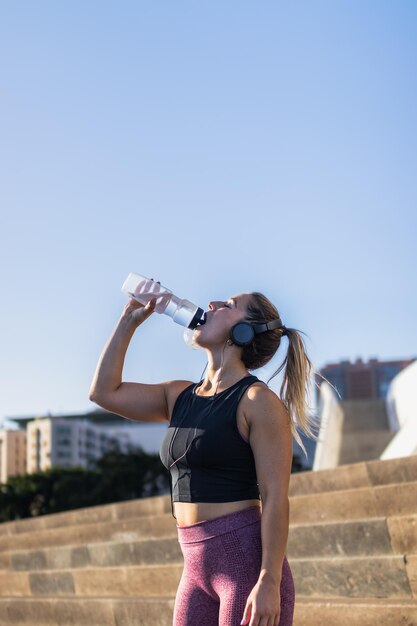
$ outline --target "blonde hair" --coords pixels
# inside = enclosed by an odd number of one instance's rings
[[[289,343],[287,354],[283,362],[276,372],[269,378],[268,383],[274,377],[286,366],[283,380],[280,389],[280,397],[288,411],[293,436],[304,452],[307,458],[307,452],[297,431],[297,427],[309,437],[317,440],[318,436],[312,432],[312,428],[319,427],[319,419],[311,412],[310,399],[310,378],[312,372],[316,373],[308,356],[301,334],[306,334],[297,329],[286,327],[286,331]],[[254,370],[265,366],[272,358],[279,348],[283,334],[283,329],[278,328],[257,334],[256,333],[252,342],[243,347],[241,357],[245,367],[249,370]],[[278,311],[266,296],[259,292],[251,292],[245,320],[249,322],[263,322],[277,319],[282,321]]]

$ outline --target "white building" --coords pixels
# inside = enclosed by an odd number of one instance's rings
[[[390,428],[396,433],[380,457],[382,460],[403,457],[417,454],[417,398],[416,394],[417,382],[417,360],[401,371],[392,381],[388,390],[386,402]]]
[[[98,459],[113,446],[118,444],[121,452],[126,453],[131,449],[129,433],[125,433],[81,419],[80,420],[52,417],[48,418],[38,418],[27,423],[27,473],[45,470],[53,466],[68,467],[75,466],[90,467],[93,461]]]
[[[15,430],[2,429],[0,432],[0,483],[6,483],[10,476],[23,475],[26,473],[26,434],[25,430]]]

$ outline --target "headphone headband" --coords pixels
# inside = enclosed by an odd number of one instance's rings
[[[254,330],[256,334],[281,327],[283,327],[282,323],[280,319],[276,319],[276,320],[269,321],[261,323],[252,323],[251,325]]]

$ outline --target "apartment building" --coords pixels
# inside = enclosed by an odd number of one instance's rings
[[[70,420],[63,418],[51,417],[49,418],[37,418],[27,423],[27,472],[31,473],[57,466],[64,467],[78,466],[88,468],[107,451],[117,444],[123,453],[127,453],[131,448],[131,442],[128,434],[84,420]]]
[[[0,483],[6,483],[9,477],[17,475],[24,475],[26,472],[26,430],[14,430],[2,429],[0,432]]]
[[[370,358],[367,363],[359,357],[353,363],[348,360],[344,360],[334,363],[329,363],[320,369],[319,373],[323,375],[337,390],[343,400],[368,399],[386,399],[389,386],[391,382],[397,374],[417,359],[415,357],[396,360],[389,360],[381,361],[376,358]],[[320,386],[322,378],[315,376],[316,381]]]

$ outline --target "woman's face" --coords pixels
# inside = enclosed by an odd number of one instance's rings
[[[249,294],[239,294],[223,301],[210,301],[208,310],[205,315],[206,317],[206,323],[200,326],[195,329],[195,340],[198,345],[214,345],[218,343],[223,343],[228,339],[232,326],[246,317],[246,305],[249,298]]]

